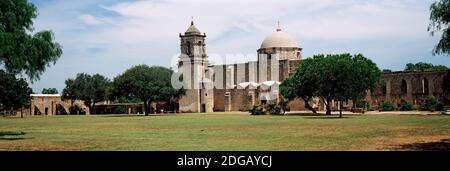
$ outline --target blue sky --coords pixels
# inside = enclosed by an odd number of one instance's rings
[[[265,37],[275,30],[279,20],[283,29],[294,37],[303,49],[303,57],[308,57],[320,53],[361,53],[376,62],[381,69],[402,70],[406,63],[425,62],[450,66],[450,56],[432,56],[431,51],[439,39],[439,36],[432,37],[427,31],[429,20],[429,7],[433,0],[283,0],[244,0],[240,1],[222,0],[184,0],[78,0],[74,1],[60,0],[31,0],[38,8],[39,15],[35,22],[35,30],[51,30],[55,33],[56,39],[63,46],[64,54],[56,63],[48,68],[39,80],[30,85],[35,92],[40,92],[42,88],[55,87],[60,91],[64,88],[66,79],[75,77],[77,73],[99,73],[112,79],[127,69],[137,64],[157,65],[170,67],[174,57],[179,53],[179,34],[187,29],[193,16],[197,27],[207,34],[207,50],[209,55],[236,55],[228,59],[227,63],[255,60],[254,55]],[[212,61],[218,64],[221,60]]]

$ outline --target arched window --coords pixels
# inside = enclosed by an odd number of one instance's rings
[[[424,94],[428,94],[429,92],[429,88],[428,83],[429,85],[427,78],[423,78],[422,81],[422,93]]]
[[[191,53],[191,45],[189,41],[187,41],[186,45],[187,43],[186,47],[187,45],[186,49],[187,47],[186,51],[187,55],[190,55]]]
[[[401,94],[403,95],[407,93],[407,84],[405,80],[402,80],[401,83]]]
[[[387,80],[381,80],[381,91],[382,95],[386,95],[387,93]]]

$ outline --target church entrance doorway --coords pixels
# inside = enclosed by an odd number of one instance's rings
[[[206,111],[206,104],[202,104],[201,107],[201,113],[205,113]]]

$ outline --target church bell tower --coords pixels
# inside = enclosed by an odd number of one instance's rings
[[[186,95],[180,99],[180,112],[212,112],[213,94],[212,89],[210,90],[206,88],[208,83],[205,78],[206,71],[208,70],[209,63],[207,59],[208,57],[206,53],[205,42],[206,35],[204,32],[203,34],[198,30],[193,21],[191,23],[184,35],[180,33],[180,42],[181,40],[180,48],[181,52],[178,63],[178,67],[179,71],[183,74],[183,80],[185,87],[186,91]]]

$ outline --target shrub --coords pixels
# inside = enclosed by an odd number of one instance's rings
[[[434,96],[430,96],[425,99],[425,102],[422,107],[424,110],[433,111],[437,110],[438,105],[439,103],[438,99]]]
[[[444,107],[444,103],[443,105],[440,101],[436,106],[435,110],[438,111],[445,111]]]
[[[263,107],[258,105],[255,105],[251,107],[249,111],[250,114],[253,115],[264,115],[266,114]]]
[[[419,105],[413,105],[412,111],[413,110],[421,110],[421,106]]]
[[[127,108],[122,106],[119,106],[115,108],[114,113],[115,114],[127,114],[128,113],[128,109]]]
[[[368,103],[366,101],[362,100],[357,100],[355,103],[354,107],[357,108],[365,108]]]
[[[72,114],[85,114],[85,112],[77,106],[72,106],[70,107],[69,108],[69,113]]]
[[[386,102],[388,101],[381,103],[380,108],[381,111],[393,111],[394,109],[394,107],[392,103],[390,102]]]
[[[409,111],[413,110],[413,105],[411,103],[405,102],[407,103],[403,103],[400,108],[401,111]]]
[[[363,100],[357,100],[354,105],[353,108],[363,108],[368,110],[368,111],[372,110],[372,106],[367,101]]]
[[[289,105],[289,101],[288,101],[283,98],[281,98],[279,104],[278,104],[280,107],[282,111],[282,114],[285,114],[286,111],[290,111]]]
[[[445,112],[447,110],[450,110],[450,105],[445,105],[444,108]]]
[[[275,115],[279,115],[283,114],[281,108],[281,107],[275,104],[269,104],[268,106],[267,104],[266,111],[270,114]]]

